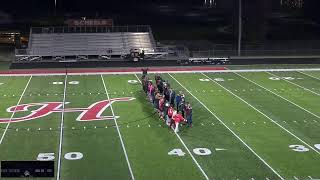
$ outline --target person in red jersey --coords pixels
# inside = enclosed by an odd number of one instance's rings
[[[171,121],[174,111],[173,105],[170,105],[170,106],[167,111],[167,116],[168,116],[166,120],[166,124],[169,125],[170,125],[170,129],[171,127]]]
[[[175,133],[179,132],[179,125],[181,122],[185,122],[186,121],[182,115],[182,113],[180,112],[176,114],[175,114],[172,119],[173,119],[174,123],[175,123],[175,127],[174,131]]]

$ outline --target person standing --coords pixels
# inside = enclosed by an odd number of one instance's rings
[[[187,101],[185,108],[186,118],[188,126],[188,127],[192,127],[192,107],[190,103],[188,102]]]
[[[174,107],[175,96],[176,96],[174,89],[170,88],[170,96],[169,101],[170,99],[170,105],[171,103]]]
[[[181,111],[183,117],[186,117],[184,116],[185,114],[185,100],[184,95],[180,96],[182,97],[180,102],[179,105],[179,113]]]
[[[176,108],[179,112],[179,105],[181,101],[182,97],[182,91],[179,91],[178,95],[176,97]]]
[[[178,114],[177,112],[177,114],[173,116],[173,120],[175,124],[175,127],[174,132],[177,133],[179,132],[179,124],[184,121],[186,121],[182,115],[180,111]]]
[[[175,112],[175,111],[172,105],[170,105],[169,109],[168,107],[167,116],[168,114],[167,118],[168,116],[166,123],[169,127],[170,128],[171,128],[172,122],[172,118]]]

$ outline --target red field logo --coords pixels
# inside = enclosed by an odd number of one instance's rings
[[[32,120],[40,118],[52,114],[50,113],[61,112],[83,112],[77,117],[76,121],[87,121],[104,120],[113,119],[117,117],[109,116],[102,116],[102,114],[111,104],[115,102],[130,101],[136,99],[132,97],[124,97],[122,98],[115,98],[107,100],[100,101],[93,104],[86,108],[67,108],[63,110],[62,108],[63,104],[63,102],[48,102],[34,103],[24,104],[16,106],[13,106],[7,109],[7,112],[17,113],[18,112],[25,112],[30,111],[30,113],[29,114],[22,117],[14,118],[0,118],[0,123],[17,122]],[[35,110],[30,110],[30,108],[34,109],[35,107]],[[68,103],[67,101],[66,104]]]

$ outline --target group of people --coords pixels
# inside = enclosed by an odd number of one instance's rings
[[[177,94],[167,81],[164,80],[160,75],[156,74],[154,78],[154,82],[148,78],[146,71],[143,71],[142,82],[142,86],[143,90],[146,94],[148,99],[153,106],[157,111],[159,113],[159,117],[170,127],[168,128],[173,128],[176,133],[179,131],[179,123],[185,124],[189,127],[192,127],[192,107],[190,103],[185,101],[185,96],[182,91]]]

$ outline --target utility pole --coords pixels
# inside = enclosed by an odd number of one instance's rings
[[[238,14],[239,19],[238,26],[239,24],[238,31],[238,56],[241,56],[241,47],[242,31],[242,0],[239,0],[239,16]]]

